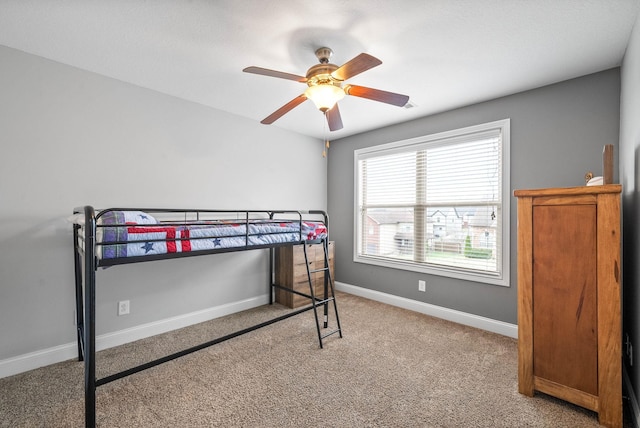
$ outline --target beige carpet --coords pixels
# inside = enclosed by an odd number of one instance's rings
[[[541,394],[528,398],[517,393],[517,342],[513,339],[433,318],[340,292],[338,302],[344,335],[342,339],[334,335],[326,340],[324,349],[319,349],[311,311],[98,388],[97,393],[97,422],[100,427],[517,427],[598,427],[597,414]],[[0,380],[0,427],[81,427],[84,423],[82,362],[68,361]],[[285,308],[267,306],[101,352],[97,361],[99,377],[216,336],[284,312]]]

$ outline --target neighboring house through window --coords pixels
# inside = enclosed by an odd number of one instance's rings
[[[356,150],[354,154],[356,192],[355,223],[356,227],[354,261],[447,276],[501,285],[509,285],[509,146],[510,120],[499,121],[432,135]]]

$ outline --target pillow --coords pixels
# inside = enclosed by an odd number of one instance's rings
[[[98,218],[98,224],[106,225],[125,224],[158,224],[158,221],[151,215],[142,211],[109,211]]]

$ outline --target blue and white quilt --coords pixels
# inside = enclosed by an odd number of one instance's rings
[[[150,214],[140,211],[109,211],[99,218],[96,237],[98,258],[108,259],[150,255],[266,245],[322,239],[327,236],[326,226],[321,222],[310,221],[261,219],[244,221],[240,220],[219,220],[202,222],[168,223],[159,222]]]

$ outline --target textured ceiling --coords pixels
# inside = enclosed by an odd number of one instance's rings
[[[304,91],[306,85],[293,81],[243,73],[242,69],[251,65],[302,75],[317,62],[313,51],[324,45],[335,51],[331,61],[339,66],[364,51],[382,60],[382,64],[346,82],[409,95],[413,108],[401,108],[347,95],[339,104],[345,128],[329,133],[323,116],[308,100],[271,125],[314,137],[334,139],[619,66],[640,6],[639,0],[329,0],[317,1],[293,0],[154,0],[0,0],[0,44],[259,121]]]

